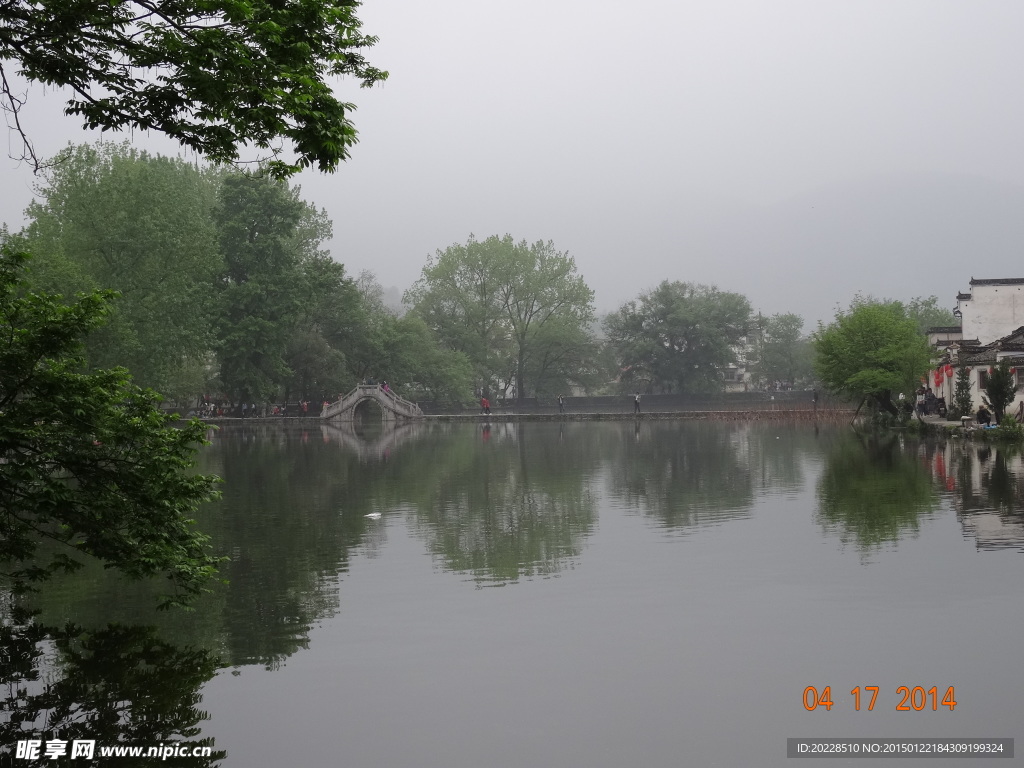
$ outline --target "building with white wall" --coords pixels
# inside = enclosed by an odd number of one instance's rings
[[[970,282],[970,292],[957,294],[957,309],[962,319],[961,330],[963,339],[976,339],[982,344],[988,344],[1007,335],[1024,324],[1024,278],[976,279],[972,278]]]
[[[991,368],[1004,359],[1016,367],[1017,396],[1008,409],[1008,413],[1018,412],[1024,399],[1024,278],[972,279],[970,283],[970,292],[957,294],[957,313],[962,322],[958,340],[953,329],[931,329],[928,340],[939,349],[946,348],[946,353],[932,372],[929,383],[938,396],[944,396],[947,404],[952,404],[955,385],[955,369],[966,367],[970,372],[971,393],[974,410],[982,404],[985,384]]]

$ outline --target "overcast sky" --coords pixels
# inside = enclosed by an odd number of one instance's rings
[[[971,277],[1022,277],[1024,178],[1024,2],[918,0],[636,0],[628,4],[589,0],[521,0],[513,4],[473,0],[366,0],[360,12],[365,31],[381,38],[367,58],[392,74],[384,85],[367,91],[342,81],[338,90],[359,107],[353,117],[361,138],[350,161],[331,177],[304,172],[298,179],[306,199],[327,210],[334,223],[333,255],[353,274],[370,268],[384,286],[409,287],[432,252],[469,237],[510,234],[518,240],[550,240],[573,257],[604,311],[666,279],[700,282],[743,293],[764,313],[795,311],[811,326],[859,292],[901,299],[935,294],[950,308]],[[27,114],[39,150],[48,155],[67,143],[92,140],[75,119],[60,116],[60,94],[33,87]],[[17,229],[31,194],[31,172],[5,160],[0,217]],[[152,136],[135,135],[135,143],[167,153],[173,146]]]

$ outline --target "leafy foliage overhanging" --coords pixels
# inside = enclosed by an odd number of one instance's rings
[[[364,88],[385,80],[388,73],[370,65],[361,53],[378,41],[362,33],[355,0],[300,0],[294,3],[259,0],[0,0],[0,95],[12,127],[23,136],[26,156],[40,166],[18,117],[26,99],[17,93],[2,61],[13,61],[26,80],[71,89],[65,113],[80,116],[87,128],[157,130],[216,162],[235,162],[246,145],[270,151],[269,171],[282,178],[311,165],[330,172],[346,159],[357,134],[347,115],[356,107],[335,97],[330,78],[354,76]],[[285,151],[294,152],[294,159],[281,159]]]
[[[176,429],[154,405],[157,394],[133,385],[125,368],[84,372],[80,355],[81,338],[105,321],[111,292],[93,292],[68,305],[55,296],[29,292],[23,274],[28,257],[5,246],[0,249],[0,563],[18,589],[56,573],[79,568],[83,556],[94,556],[134,579],[162,574],[169,580],[167,603],[185,601],[199,593],[216,569],[216,559],[210,554],[207,537],[195,530],[192,518],[199,504],[213,497],[214,478],[191,473],[195,447],[204,440],[205,426],[196,420]]]

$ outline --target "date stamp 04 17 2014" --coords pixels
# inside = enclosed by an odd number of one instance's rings
[[[921,757],[948,758],[964,757],[1014,758],[1014,740],[998,738],[964,738],[787,738],[787,757],[794,758],[860,757],[865,758]],[[943,709],[952,712],[957,705],[954,687],[897,686],[895,711],[903,712],[928,710],[939,711]],[[821,708],[830,711],[837,705],[832,699],[831,685],[820,689],[809,685],[803,691],[803,706],[809,712]],[[856,686],[850,692],[854,711],[874,710],[878,702],[879,686]]]

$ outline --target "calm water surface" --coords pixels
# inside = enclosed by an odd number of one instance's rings
[[[288,765],[411,768],[498,766],[787,766],[786,737],[1023,737],[1024,689],[1024,474],[1019,453],[970,445],[859,438],[847,430],[804,426],[642,422],[442,425],[358,434],[335,428],[224,427],[202,455],[203,470],[224,477],[223,497],[200,521],[226,557],[225,579],[192,613],[148,611],[155,589],[138,590],[97,569],[60,583],[34,601],[36,624],[5,623],[6,675],[16,682],[41,669],[50,686],[30,681],[8,697],[4,744],[46,721],[67,737],[145,744],[184,740],[214,746],[215,758],[168,760],[166,765],[271,768]],[[955,689],[956,710],[897,711],[899,686]],[[832,710],[804,708],[806,687],[831,688]],[[853,687],[879,686],[875,710],[854,711]],[[1010,765],[1018,760],[944,760],[941,765]],[[58,631],[69,620],[89,630]]]

